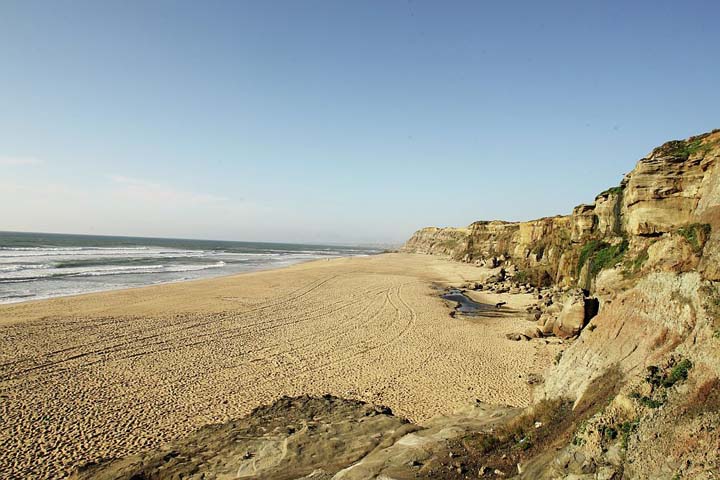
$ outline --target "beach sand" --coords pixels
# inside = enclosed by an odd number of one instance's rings
[[[532,391],[526,380],[529,373],[540,373],[551,364],[558,347],[541,341],[512,342],[504,334],[523,330],[531,324],[518,313],[530,298],[515,297],[508,313],[468,319],[450,317],[451,304],[441,299],[435,284],[457,285],[486,278],[488,270],[424,255],[388,254],[374,256],[315,261],[282,269],[212,279],[0,306],[0,478],[57,478],[69,474],[75,466],[104,457],[122,456],[156,446],[208,423],[221,422],[246,414],[254,407],[285,395],[328,393],[388,405],[397,414],[422,422],[437,414],[447,414],[478,399],[488,403],[527,406]]]

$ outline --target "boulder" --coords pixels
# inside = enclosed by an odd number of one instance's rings
[[[568,297],[553,326],[553,333],[560,338],[569,338],[578,335],[584,326],[597,314],[599,307],[599,301],[595,298],[585,296],[581,293],[576,293]]]
[[[542,338],[544,335],[541,329],[537,327],[530,327],[523,332],[524,335],[532,339],[533,338]]]
[[[557,318],[555,315],[546,312],[541,315],[537,322],[537,325],[540,329],[543,335],[552,335],[554,330],[555,325]]]
[[[521,333],[509,333],[505,335],[507,339],[515,341],[528,340],[531,338]]]

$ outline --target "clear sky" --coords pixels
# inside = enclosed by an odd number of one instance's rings
[[[574,204],[591,202],[597,192],[617,184],[636,161],[662,142],[720,128],[720,1],[536,1],[516,2],[328,1],[5,1],[0,2],[0,230],[12,230],[305,242],[401,242],[416,229],[428,225],[464,225],[479,219],[521,220],[570,212]]]

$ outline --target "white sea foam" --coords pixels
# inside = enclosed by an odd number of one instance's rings
[[[49,268],[52,266],[48,264],[12,264],[10,265],[0,265],[0,272],[13,272],[17,271],[38,269]]]
[[[0,247],[0,258],[33,257],[86,257],[90,256],[105,257],[134,257],[173,256],[184,256],[195,257],[207,254],[202,250],[195,250],[160,248],[154,247],[81,247],[34,247],[18,248]]]
[[[38,242],[33,246],[13,247],[6,244],[0,247],[0,303],[6,303],[156,284],[183,281],[268,268],[277,268],[309,260],[367,253],[363,250],[328,247],[315,248],[290,245],[244,244],[238,243],[201,241],[194,245],[191,240],[172,243],[168,240],[166,245],[64,246],[48,245]],[[27,235],[22,240],[32,242],[33,238]],[[0,243],[3,238],[0,232]]]
[[[52,247],[48,246],[30,247],[14,247],[0,246],[0,250],[19,250],[23,251],[44,250],[52,250],[61,251],[66,250],[70,251],[85,250],[111,250],[115,249],[120,248],[127,250],[146,250],[153,247],[142,246],[130,247]]]
[[[219,261],[212,264],[194,265],[162,265],[122,266],[105,266],[62,268],[39,268],[29,275],[22,270],[3,272],[0,276],[0,283],[13,283],[61,277],[89,277],[113,275],[161,273],[170,273],[199,271],[209,269],[222,268],[227,264],[223,261]]]

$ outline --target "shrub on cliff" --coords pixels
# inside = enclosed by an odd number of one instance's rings
[[[704,155],[717,145],[717,141],[705,141],[707,134],[693,139],[668,142],[666,152],[677,157],[685,158],[686,159],[699,152]]]
[[[666,377],[663,382],[663,386],[670,387],[674,385],[678,382],[687,379],[689,370],[692,368],[692,362],[688,359],[684,359],[679,363],[673,367],[673,368]]]
[[[696,253],[698,253],[703,249],[706,242],[709,237],[711,230],[711,226],[708,224],[704,224],[694,223],[678,229],[678,233],[686,239]]]
[[[627,264],[629,272],[627,273],[635,273],[641,270],[642,266],[649,260],[649,253],[646,247],[639,252],[635,258]]]
[[[693,367],[692,361],[686,358],[676,363],[672,364],[672,367],[668,369],[663,369],[657,366],[652,365],[647,368],[647,375],[645,380],[654,387],[663,387],[668,388],[673,386],[677,383],[686,380],[688,377],[689,370]]]
[[[617,186],[609,188],[605,190],[598,195],[598,197],[602,197],[612,195],[618,195],[622,193],[624,189],[624,185],[619,185],[621,186]]]
[[[611,245],[606,242],[599,240],[591,240],[582,247],[577,267],[578,275],[586,264],[588,262],[590,278],[594,278],[601,270],[613,266],[623,258],[628,247],[628,241],[623,238],[623,241],[615,245]]]

